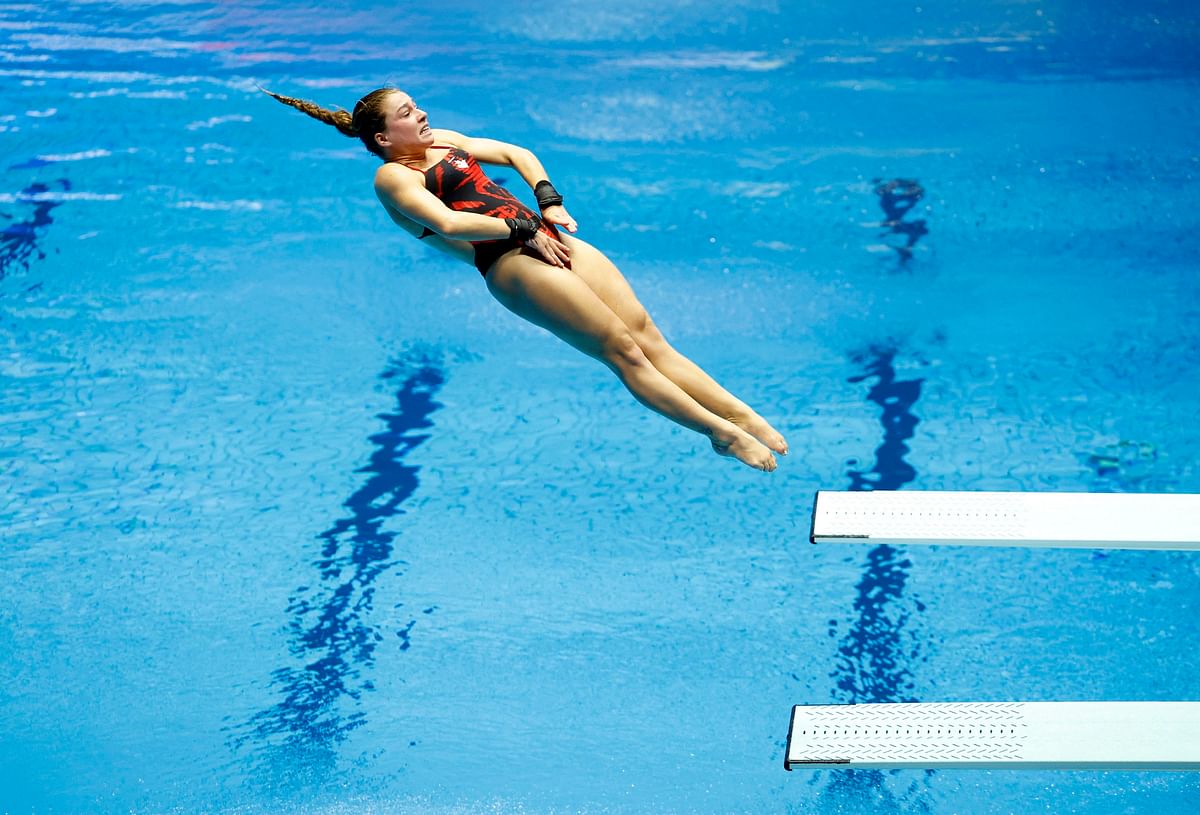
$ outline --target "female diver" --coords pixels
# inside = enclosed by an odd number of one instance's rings
[[[427,116],[404,91],[381,87],[360,99],[352,112],[323,109],[313,103],[264,91],[274,98],[355,137],[384,162],[375,175],[375,191],[386,212],[399,227],[478,268],[490,292],[503,306],[607,365],[639,401],[669,419],[707,436],[714,450],[760,470],[773,471],[777,463],[771,451],[787,454],[786,440],[761,417],[666,342],[618,269],[596,247],[554,228],[559,225],[572,234],[577,228],[537,158],[528,150],[506,143],[428,127]],[[541,213],[540,217],[484,175],[475,160],[514,168],[535,191]]]

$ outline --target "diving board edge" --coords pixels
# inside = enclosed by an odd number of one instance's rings
[[[900,491],[822,491],[815,493],[809,539],[811,543],[849,543],[1092,548],[1200,551],[1200,494],[1111,493]]]
[[[1200,702],[1000,702],[992,703],[881,703],[793,706],[783,764],[788,772],[795,768],[886,769],[914,768],[1200,770]]]

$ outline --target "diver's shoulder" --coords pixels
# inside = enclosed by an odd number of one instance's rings
[[[453,147],[463,148],[469,139],[463,134],[456,131],[444,129],[431,129],[431,133],[434,137],[436,144],[452,146]]]
[[[390,188],[420,180],[420,176],[413,173],[411,169],[394,162],[385,162],[378,167],[375,172],[373,181],[375,189]]]

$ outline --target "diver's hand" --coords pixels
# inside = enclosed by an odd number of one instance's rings
[[[536,251],[551,265],[562,267],[570,267],[570,252],[567,246],[544,232],[539,232],[524,244]]]
[[[565,227],[568,232],[573,233],[577,231],[577,222],[570,216],[562,205],[552,205],[542,210],[541,216],[544,222]]]

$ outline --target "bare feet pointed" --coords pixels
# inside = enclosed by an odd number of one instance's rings
[[[783,436],[770,425],[767,421],[752,411],[745,415],[729,417],[729,421],[733,423],[757,439],[763,444],[775,452],[787,456],[789,448]]]
[[[721,455],[735,458],[748,466],[767,472],[773,472],[777,467],[777,461],[770,451],[762,444],[743,430],[735,427],[733,431],[727,435],[721,434],[714,434],[710,440],[714,451]]]

